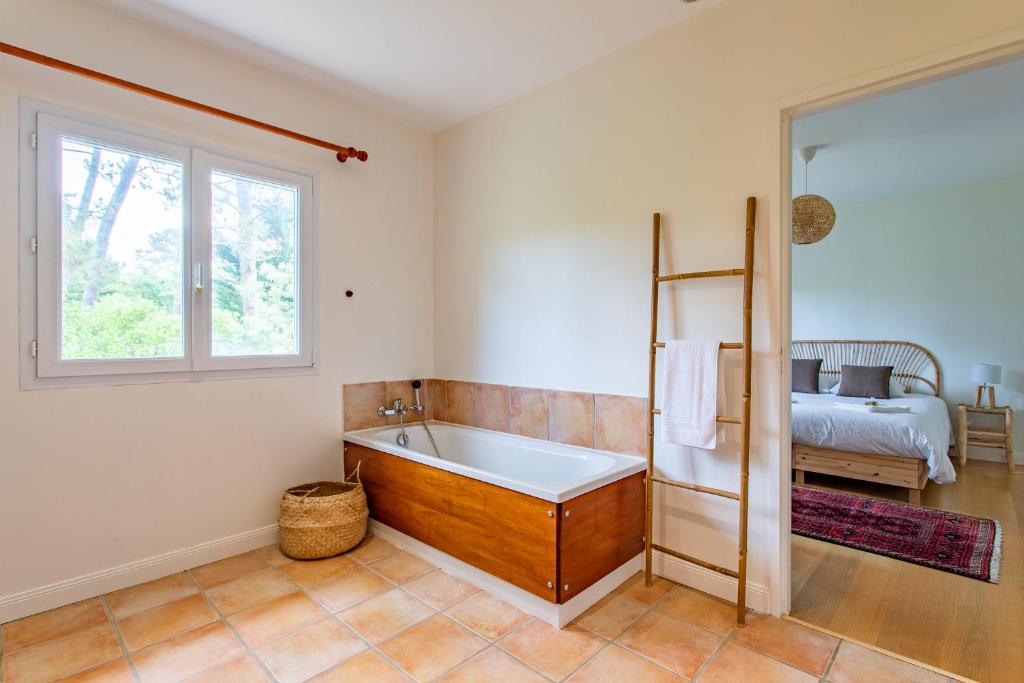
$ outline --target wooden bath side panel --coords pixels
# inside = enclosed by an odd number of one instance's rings
[[[564,603],[632,558],[644,551],[643,537],[645,524],[645,473],[640,472],[560,504],[561,526],[560,555],[559,604]]]
[[[345,472],[349,473],[361,462],[360,475],[366,491],[371,518],[551,602],[557,600],[557,504],[355,444],[345,442]]]

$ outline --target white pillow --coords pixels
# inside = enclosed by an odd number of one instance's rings
[[[819,393],[828,393],[835,394],[839,384],[839,380],[833,378],[832,376],[821,374],[820,373],[818,385]]]

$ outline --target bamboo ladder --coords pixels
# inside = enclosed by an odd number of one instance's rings
[[[653,217],[653,243],[648,397],[648,443],[646,489],[645,562],[645,582],[648,587],[652,585],[652,551],[657,551],[710,570],[737,579],[737,624],[745,624],[745,601],[748,525],[748,494],[750,438],[751,358],[751,330],[753,262],[756,198],[748,197],[746,203],[745,252],[743,268],[694,272],[662,275],[660,269],[661,213],[655,213]],[[676,481],[656,476],[654,465],[654,418],[662,412],[655,406],[655,370],[657,350],[665,347],[665,343],[657,341],[659,286],[664,282],[729,276],[743,276],[743,340],[739,343],[721,343],[721,349],[741,349],[743,353],[743,382],[741,417],[717,416],[717,422],[740,425],[742,430],[739,487],[738,493],[692,483]],[[738,570],[731,570],[660,545],[653,542],[654,482],[696,492],[739,501]]]

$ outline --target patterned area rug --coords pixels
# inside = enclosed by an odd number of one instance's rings
[[[797,534],[993,583],[997,583],[1001,557],[1002,531],[1000,523],[994,520],[793,484],[792,495],[792,531]]]

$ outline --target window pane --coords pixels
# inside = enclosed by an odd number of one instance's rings
[[[180,358],[184,355],[184,322],[182,313],[184,216],[183,211],[184,168],[182,162],[62,136],[61,177],[62,207],[62,268],[61,357],[66,360]]]
[[[299,188],[246,177],[228,171],[214,170],[211,174],[212,202],[212,352],[214,356],[289,355],[298,353],[299,338],[296,302],[297,286],[296,250],[299,202]]]

